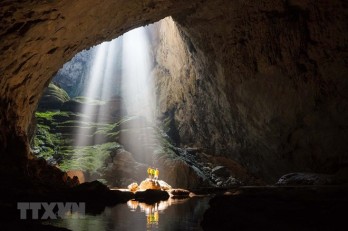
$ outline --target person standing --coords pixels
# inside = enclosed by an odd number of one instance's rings
[[[152,168],[148,167],[147,171],[148,175],[148,178],[151,179],[152,179]]]
[[[151,173],[152,179],[154,179],[155,173],[155,169],[153,168],[151,168]]]
[[[154,174],[154,179],[157,180],[158,180],[159,175],[159,171],[157,167]]]

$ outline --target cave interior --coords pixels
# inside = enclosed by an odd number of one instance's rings
[[[24,201],[85,201],[93,212],[103,206],[126,202],[131,197],[108,188],[126,188],[131,183],[145,178],[148,165],[160,168],[160,178],[175,188],[183,188],[199,194],[215,193],[200,224],[204,230],[253,230],[257,227],[269,230],[339,230],[344,223],[343,211],[348,204],[348,64],[348,3],[343,0],[234,1],[220,0],[151,0],[135,1],[105,0],[97,4],[93,0],[61,1],[4,1],[0,2],[0,74],[0,136],[1,222],[5,229],[52,230],[36,221],[18,221],[17,202]],[[140,28],[147,35],[146,51],[137,46],[138,55],[128,57],[133,66],[125,67],[126,50],[136,47],[134,41],[127,47],[130,35]],[[110,82],[93,82],[88,76],[96,76],[108,69],[111,76],[124,76]],[[129,100],[138,94],[143,114],[132,116]],[[93,69],[103,49],[106,62],[112,54],[117,63]],[[98,101],[88,100],[88,82],[100,97]],[[148,66],[142,67],[143,60],[137,63],[137,57],[149,54]],[[146,72],[151,80],[129,79]],[[78,144],[76,134],[87,138]],[[125,88],[127,80],[133,88]],[[132,37],[139,40],[140,33]],[[149,88],[144,86],[151,81]]]

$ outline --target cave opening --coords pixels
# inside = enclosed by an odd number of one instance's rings
[[[164,133],[164,124],[156,116],[156,97],[155,80],[163,77],[155,69],[156,55],[159,45],[159,40],[164,40],[166,25],[171,24],[170,30],[176,28],[172,18],[168,17],[158,22],[147,26],[134,29],[115,39],[100,44],[78,53],[57,72],[39,102],[36,114],[36,135],[32,138],[31,146],[36,157],[45,159],[50,165],[56,166],[62,170],[67,172],[69,177],[78,176],[80,183],[98,180],[112,187],[127,188],[131,183],[140,181],[147,177],[147,168],[151,166],[159,167],[158,158],[166,152],[163,147],[170,145],[170,138]]]
[[[74,230],[100,223],[99,229],[110,228],[123,229],[123,223],[136,230],[151,229],[186,230],[191,228],[209,230],[339,230],[345,226],[345,209],[348,205],[347,86],[347,5],[344,0],[296,1],[261,1],[191,0],[131,1],[105,0],[97,4],[92,0],[60,1],[6,1],[0,2],[0,74],[0,178],[1,182],[0,215],[2,230],[44,230],[40,221],[17,220],[28,207],[73,201],[86,203],[87,219],[66,219],[46,223]],[[170,14],[174,21],[161,21],[154,36],[150,31],[151,72],[154,90],[147,90],[143,81],[135,81],[143,94],[137,97],[132,89],[111,94],[109,73],[116,71],[108,68],[107,55],[113,56],[114,47],[127,50],[125,44],[104,44],[93,52],[85,74],[97,78],[83,82],[83,78],[73,82],[74,71],[59,71],[54,84],[49,84],[54,73],[77,53],[87,48],[122,35],[127,31],[159,20]],[[147,166],[160,168],[160,177],[172,186],[215,197],[196,197],[187,190],[179,189],[131,192],[147,174]],[[125,100],[144,101],[148,97],[155,97],[153,115],[146,112],[131,116],[132,108]],[[144,134],[152,133],[155,141],[145,146]],[[129,66],[126,72],[132,80],[137,69]],[[59,100],[51,111],[46,110],[53,97]],[[58,81],[59,76],[68,75],[69,82]],[[37,104],[45,88],[44,97],[36,111]],[[155,119],[155,125],[147,123],[152,115]],[[120,77],[118,86],[127,85]],[[109,190],[114,187],[126,188],[130,189]],[[86,53],[78,58],[83,63]],[[142,176],[133,180],[128,176]],[[186,199],[174,201],[178,196]],[[129,97],[122,93],[133,93]],[[105,89],[98,92],[93,89]]]
[[[35,114],[37,131],[30,144],[37,158],[44,159],[50,165],[65,171],[70,178],[78,177],[79,183],[99,181],[112,189],[139,192],[149,189],[156,190],[170,190],[174,187],[182,186],[192,188],[203,183],[199,175],[203,167],[193,163],[189,164],[197,150],[178,146],[170,136],[170,130],[173,123],[166,113],[160,113],[158,99],[162,97],[158,93],[162,79],[171,77],[157,62],[165,62],[161,65],[168,65],[166,60],[159,60],[164,52],[172,52],[174,56],[187,51],[175,22],[169,17],[151,25],[134,29],[115,39],[95,46],[77,54],[58,71],[43,94]],[[175,189],[178,196],[187,198],[183,201],[175,198],[158,197],[163,201],[145,202],[138,200],[129,200],[125,206],[108,209],[103,212],[110,218],[115,229],[124,227],[142,230],[144,225],[136,219],[146,220],[146,229],[153,230],[167,226],[189,212],[170,211],[169,207],[183,204],[186,209],[192,206],[197,208],[185,225],[173,225],[180,229],[197,228],[197,224],[208,204],[209,197],[188,201],[189,191],[182,189]],[[42,223],[80,230],[82,225],[81,221],[76,222],[74,216],[82,216],[73,213],[62,220]],[[88,221],[100,223],[98,229],[106,225],[101,216],[89,216]],[[149,173],[149,168],[159,169],[160,176]],[[167,48],[168,39],[180,47]],[[109,213],[118,213],[125,214],[117,218],[110,217]],[[189,178],[197,178],[201,181],[196,182]],[[186,173],[180,171],[188,169],[192,172]],[[205,185],[209,186],[210,181],[206,180]],[[137,215],[129,215],[129,210]],[[185,72],[180,78],[187,77]],[[174,77],[179,74],[173,73]]]

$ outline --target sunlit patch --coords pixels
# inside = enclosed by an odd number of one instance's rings
[[[81,114],[80,124],[76,129],[74,143],[75,147],[90,145],[101,144],[106,142],[105,137],[95,135],[95,131],[100,130],[103,124],[111,122],[106,118],[110,117],[109,102],[120,101],[121,114],[129,117],[136,118],[128,121],[126,125],[137,129],[133,132],[124,132],[121,138],[126,144],[130,152],[134,150],[143,157],[141,161],[148,164],[153,163],[153,146],[157,143],[154,130],[155,118],[155,94],[152,74],[153,56],[150,46],[148,35],[150,28],[141,27],[133,30],[116,39],[109,42],[105,42],[93,48],[93,57],[90,69],[88,73],[86,86],[83,92],[83,108],[80,110]],[[94,127],[90,132],[85,130],[85,126]],[[130,127],[123,127],[122,129],[126,130]]]

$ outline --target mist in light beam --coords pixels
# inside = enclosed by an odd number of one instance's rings
[[[143,116],[150,122],[154,122],[155,103],[154,102],[154,89],[153,78],[151,74],[152,64],[149,40],[145,28],[141,27],[133,30],[127,33],[123,36],[122,75],[122,93],[128,113],[131,115]]]
[[[84,93],[88,103],[84,103],[81,111],[81,115],[80,125],[76,134],[74,146],[83,146],[103,143],[103,140],[97,136],[93,136],[93,130],[89,132],[87,126],[94,125],[98,128],[98,126],[106,122],[110,112],[107,105],[95,105],[94,100],[99,100],[103,102],[108,102],[116,96],[122,98],[122,114],[136,118],[128,123],[134,128],[132,132],[124,132],[120,142],[131,152],[141,157],[139,160],[149,164],[152,160],[153,148],[156,142],[155,133],[153,127],[155,123],[155,93],[152,72],[153,58],[150,47],[150,43],[146,29],[142,27],[133,30],[110,42],[105,42],[93,48],[94,52],[93,59]]]

